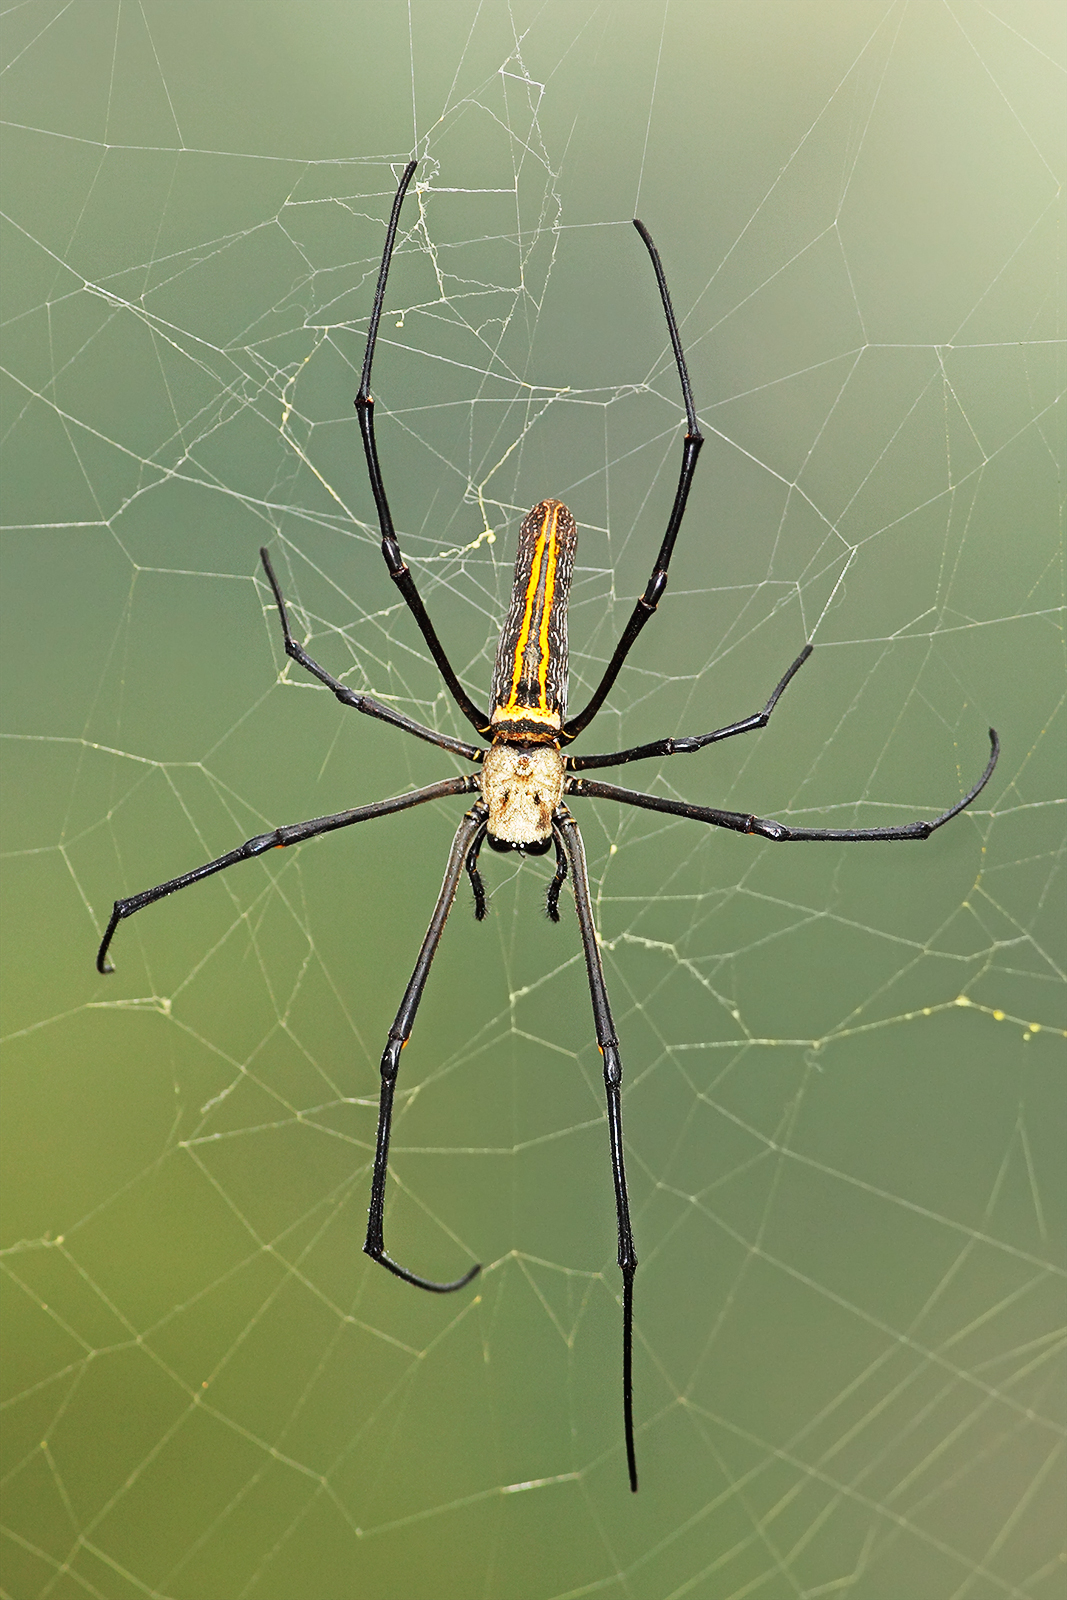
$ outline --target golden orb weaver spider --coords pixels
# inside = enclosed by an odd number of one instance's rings
[[[457,706],[488,746],[476,746],[425,727],[366,695],[355,693],[310,657],[292,635],[285,601],[266,548],[260,554],[278,611],[287,655],[332,691],[340,703],[388,723],[470,762],[478,769],[392,798],[284,827],[248,840],[223,856],[137,895],[116,901],[96,958],[99,972],[108,973],[107,952],[119,922],[163,897],[263,852],[449,796],[480,794],[457,828],[436,906],[382,1055],[380,1098],[365,1253],[398,1277],[422,1289],[445,1294],[461,1289],[481,1271],[478,1263],[451,1282],[434,1282],[403,1267],[387,1254],[384,1242],[384,1206],[392,1112],[399,1065],[461,877],[467,872],[479,921],[488,910],[477,858],[484,842],[497,850],[541,855],[554,847],[556,868],[547,893],[547,915],[558,923],[560,891],[570,875],[587,973],[597,1043],[602,1056],[623,1295],[622,1379],[625,1447],[631,1491],[638,1488],[632,1400],[633,1285],[637,1265],[625,1175],[621,1107],[622,1064],[597,941],[581,833],[563,798],[601,798],[772,840],[866,842],[926,839],[973,802],[994,770],[999,751],[997,734],[989,729],[991,752],[983,774],[962,799],[932,819],[872,829],[817,829],[790,827],[770,819],[663,798],[576,776],[582,771],[684,753],[765,727],[786,687],[813,651],[806,643],[760,711],[706,734],[662,739],[610,753],[573,757],[562,752],[594,719],[663,592],[703,439],[699,430],[686,363],[660,257],[644,224],[633,220],[654,268],[688,420],[677,489],[654,567],[597,686],[582,712],[567,718],[567,605],[576,544],[576,524],[568,508],[555,498],[538,503],[521,524],[511,604],[500,635],[488,714],[474,705],[449,661],[402,557],[378,461],[370,377],[401,206],[418,162],[412,160],[403,172],[392,206],[368,331],[361,381],[355,404],[387,569],[411,612]]]

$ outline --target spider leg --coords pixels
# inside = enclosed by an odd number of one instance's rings
[[[636,1493],[638,1487],[633,1420],[632,1375],[633,1283],[638,1262],[633,1240],[624,1167],[621,1103],[622,1062],[608,998],[593,916],[583,844],[576,821],[565,806],[559,806],[553,817],[553,832],[568,857],[587,971],[597,1042],[602,1054],[618,1234],[618,1263],[623,1275],[623,1396],[624,1430],[630,1488]]]
[[[388,1036],[381,1062],[381,1090],[367,1234],[363,1248],[366,1254],[404,1281],[431,1292],[446,1293],[461,1289],[481,1271],[478,1262],[461,1277],[449,1282],[439,1282],[416,1275],[387,1256],[384,1244],[384,1204],[393,1102],[401,1052],[408,1040],[430,970],[462,874],[486,834],[487,807],[477,802],[462,820],[453,840],[440,893],[411,977]]]
[[[553,836],[556,860],[556,870],[547,892],[545,910],[550,920],[558,923],[559,919],[558,903],[560,893],[568,873],[567,855],[561,844],[559,836],[554,831]]]
[[[916,821],[899,826],[862,829],[816,829],[792,827],[770,819],[667,799],[593,780],[567,778],[564,791],[568,795],[608,799],[639,808],[680,816],[744,834],[755,834],[777,842],[816,841],[857,842],[924,840],[970,805],[986,785],[995,767],[999,753],[999,741],[995,730],[989,729],[991,753],[982,775],[963,798],[932,819]]]
[[[369,696],[355,693],[314,660],[292,635],[286,604],[266,548],[261,548],[260,554],[281,620],[285,652],[293,660],[330,689],[342,704],[384,721],[436,746],[475,762],[480,762],[485,754],[483,749],[440,733],[414,721]]]
[[[410,572],[402,557],[385,489],[376,447],[370,379],[387,281],[403,199],[418,163],[412,159],[406,166],[395,195],[384,247],[369,326],[360,386],[354,402],[357,413],[371,488],[379,520],[382,553],[389,571],[414,618],[452,696],[460,710],[480,734],[486,734],[489,728],[488,715],[476,707],[461,684],[436,633]]]
[[[647,229],[636,217],[633,222],[651,258],[667,323],[686,410],[687,426],[678,483],[666,530],[644,593],[638,599],[600,682],[584,709],[565,724],[561,737],[564,742],[572,741],[589,723],[599,710],[613,685],[630,649],[655,610],[668,581],[668,570],[676,538],[682,521],[700,450],[704,441],[698,425],[685,358],[660,256]]]
[[[342,812],[282,827],[252,838],[220,857],[190,871],[131,897],[116,901],[97,955],[97,970],[105,975],[115,970],[107,962],[108,948],[121,921],[158,900],[240,862],[254,858],[273,848],[282,848],[370,819],[395,813],[432,800],[474,791],[478,785],[476,775],[470,774],[440,781],[409,793]]]
[[[488,913],[487,903],[484,885],[477,863],[484,837],[484,832],[476,838],[469,848],[465,864],[474,899],[474,909],[475,919],[479,921],[484,920]]]
[[[812,653],[813,645],[807,644],[782,677],[763,709],[743,719],[700,736],[673,737],[607,754],[566,758],[568,771],[577,771],[626,763],[635,760],[697,751],[709,744],[765,727],[781,695],[793,677]]]

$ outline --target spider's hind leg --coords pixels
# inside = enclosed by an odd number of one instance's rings
[[[482,1268],[476,1263],[457,1279],[443,1282],[422,1277],[397,1263],[386,1251],[384,1241],[385,1194],[394,1099],[401,1053],[410,1036],[417,1011],[462,873],[485,835],[487,811],[479,801],[463,818],[453,840],[441,890],[413,971],[387,1039],[380,1067],[381,1084],[378,1122],[367,1231],[363,1249],[366,1254],[396,1276],[417,1287],[437,1293],[450,1293],[465,1286]]]

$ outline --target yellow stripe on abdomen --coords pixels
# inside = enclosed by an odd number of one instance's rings
[[[526,588],[523,620],[515,646],[512,665],[511,690],[503,711],[513,712],[521,707],[518,698],[519,685],[534,676],[539,686],[539,711],[547,713],[547,677],[550,660],[549,643],[549,626],[554,594],[556,566],[556,534],[559,502],[545,502],[540,528],[532,555]],[[539,654],[534,675],[524,670],[539,599],[542,569],[545,569],[544,597],[541,601],[536,635]],[[523,711],[533,709],[526,705],[521,705]]]

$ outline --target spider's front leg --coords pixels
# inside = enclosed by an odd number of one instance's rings
[[[365,1253],[402,1280],[429,1291],[448,1294],[465,1286],[481,1271],[478,1262],[457,1280],[441,1282],[424,1278],[399,1265],[386,1252],[384,1242],[384,1202],[393,1104],[401,1052],[410,1035],[429,973],[461,877],[486,832],[487,808],[479,802],[464,817],[453,840],[439,897],[411,977],[390,1031],[382,1058],[379,1113]]]
[[[472,701],[460,682],[427,612],[410,571],[403,559],[385,488],[374,432],[374,403],[370,388],[371,373],[390,266],[404,197],[418,163],[413,159],[406,165],[396,192],[388,226],[369,325],[360,385],[354,404],[356,408],[371,489],[379,520],[382,553],[390,575],[414,618],[448,689],[460,711],[481,735],[489,732],[488,717]]]
[[[648,252],[655,274],[669,333],[686,413],[686,427],[678,482],[666,529],[645,590],[639,597],[598,685],[583,710],[566,722],[562,732],[563,742],[569,743],[588,726],[602,706],[639,634],[655,612],[668,581],[670,562],[683,517],[704,438],[699,429],[686,361],[661,259],[647,228],[635,217],[634,224]]]

